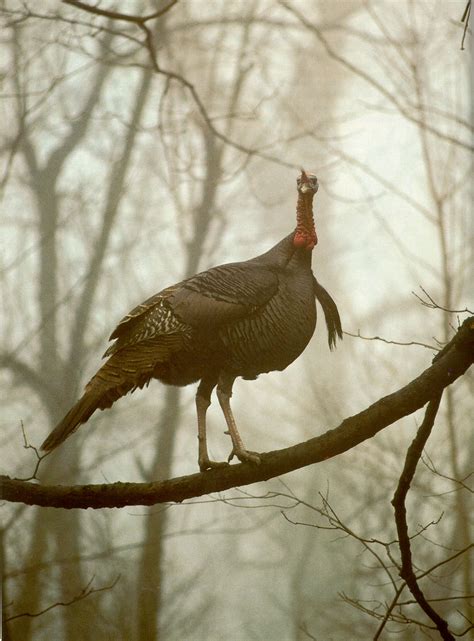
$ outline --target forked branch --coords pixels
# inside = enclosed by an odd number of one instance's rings
[[[398,535],[402,563],[400,573],[417,602],[426,614],[435,624],[443,640],[448,641],[454,641],[454,637],[449,630],[447,621],[440,616],[427,600],[419,585],[413,568],[411,547],[408,529],[405,500],[415,473],[417,464],[421,457],[425,445],[431,433],[441,400],[442,390],[434,395],[427,408],[424,419],[413,441],[408,449],[404,467],[392,501],[395,512],[395,519]]]

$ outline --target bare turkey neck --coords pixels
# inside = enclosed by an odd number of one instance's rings
[[[312,203],[314,194],[312,191],[305,194],[298,192],[297,211],[296,210],[297,223],[294,241],[294,245],[298,247],[304,247],[311,251],[318,241],[315,229]]]

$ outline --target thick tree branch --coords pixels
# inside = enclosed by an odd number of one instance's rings
[[[150,505],[171,501],[180,502],[186,499],[266,480],[333,457],[350,449],[373,436],[386,427],[419,409],[467,371],[474,359],[474,316],[465,320],[454,337],[435,358],[433,364],[415,379],[399,390],[379,400],[358,414],[344,420],[338,427],[310,440],[285,449],[261,454],[261,465],[240,464],[193,475],[152,483],[123,483],[77,486],[45,486],[1,476],[3,500],[50,507],[75,508],[122,507],[128,505]]]
[[[408,449],[404,467],[395,493],[392,502],[395,512],[395,519],[399,541],[402,565],[400,571],[400,575],[404,580],[418,603],[425,613],[435,624],[442,638],[447,641],[455,641],[449,630],[447,621],[440,616],[429,603],[419,585],[413,568],[411,547],[407,521],[405,501],[419,461],[421,457],[424,447],[433,427],[440,403],[442,394],[442,390],[434,395],[427,408],[424,419],[413,441]]]

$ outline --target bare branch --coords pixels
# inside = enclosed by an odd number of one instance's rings
[[[462,600],[466,599],[469,600],[474,599],[474,594],[470,594],[468,595],[462,595],[443,597],[437,598],[427,599],[428,602],[444,602],[454,600]],[[398,604],[400,606],[413,605],[419,603],[415,600],[408,600],[406,601],[399,601]]]
[[[473,548],[474,544],[471,543],[467,546],[449,557],[435,564],[425,571],[417,575],[417,581],[424,577],[428,576],[436,569],[451,562],[460,556],[461,556]]]
[[[464,44],[469,25],[470,16],[471,10],[471,0],[468,0],[464,11],[461,20],[462,23],[464,23],[463,35],[462,37],[460,50],[464,50]]]
[[[434,474],[439,477],[458,485],[458,489],[466,489],[470,494],[474,493],[474,489],[468,486],[465,482],[474,475],[474,472],[468,473],[464,478],[460,479],[455,478],[451,476],[444,474],[437,469],[429,456],[425,455],[421,460],[426,467]]]
[[[150,483],[120,483],[77,486],[44,486],[11,479],[5,476],[1,477],[4,500],[43,506],[70,508],[85,508],[122,507],[128,505],[150,505],[172,501],[180,502],[186,499],[264,480],[334,457],[370,438],[391,424],[421,408],[431,399],[465,373],[474,360],[474,316],[466,320],[453,338],[435,358],[433,364],[419,376],[401,389],[379,400],[363,411],[346,419],[336,428],[309,440],[288,448],[261,454],[261,465],[239,464],[198,474]]]
[[[109,10],[101,9],[98,7],[90,5],[79,0],[62,0],[63,3],[73,6],[93,14],[116,20],[120,20],[130,22],[141,26],[150,20],[160,17],[169,11],[179,0],[173,0],[163,8],[145,16],[138,16],[131,14],[126,14],[119,12]]]
[[[426,298],[425,300],[415,292],[411,292],[419,301],[422,305],[431,309],[439,309],[448,313],[465,313],[474,314],[474,312],[466,307],[463,309],[449,309],[438,304],[435,301],[421,285],[420,288]]]
[[[168,80],[175,81],[182,85],[189,93],[209,131],[217,138],[229,146],[249,156],[256,156],[273,163],[293,169],[299,169],[299,164],[284,161],[280,157],[274,156],[256,148],[248,147],[234,140],[216,128],[194,84],[181,74],[161,67],[158,62],[152,33],[146,22],[161,15],[165,10],[143,17],[98,9],[78,0],[63,0],[64,3],[85,11],[113,19],[131,22],[141,29],[144,35],[143,47],[147,50],[152,68],[155,73],[165,76]],[[176,3],[171,2],[166,10],[172,7]]]
[[[443,640],[448,641],[454,641],[454,637],[449,630],[447,621],[438,614],[429,603],[419,585],[413,567],[411,549],[406,514],[405,500],[415,473],[417,464],[421,457],[425,445],[431,433],[441,400],[442,390],[434,395],[427,408],[424,419],[416,435],[407,452],[405,463],[392,503],[395,510],[395,518],[398,534],[402,565],[400,572],[401,578],[405,580],[408,587],[421,608],[436,625]]]
[[[402,582],[397,589],[393,598],[390,604],[386,609],[385,615],[382,619],[380,624],[373,638],[373,641],[378,641],[382,632],[385,627],[387,623],[391,618],[394,607],[399,604],[398,599],[402,592],[406,586],[406,582]]]
[[[375,89],[386,99],[397,108],[400,114],[418,126],[434,135],[438,138],[466,149],[470,151],[474,151],[474,146],[470,143],[449,135],[427,123],[407,110],[405,105],[398,100],[396,96],[392,93],[382,84],[362,68],[357,66],[347,58],[336,51],[331,45],[318,26],[308,20],[303,14],[283,0],[279,0],[279,4],[285,9],[295,16],[297,20],[311,31],[319,41],[328,55],[341,64],[347,69],[362,79]]]
[[[344,334],[352,337],[359,338],[370,341],[378,340],[387,344],[392,344],[402,346],[413,346],[411,345],[421,346],[435,351],[439,351],[439,348],[432,345],[419,342],[415,341],[405,342],[394,341],[383,338],[378,336],[368,337],[361,335],[360,330],[356,334],[345,331],[343,332]]]
[[[84,599],[93,594],[113,589],[119,580],[121,575],[118,575],[111,584],[98,588],[92,588],[93,576],[89,583],[74,597],[68,601],[61,601],[54,603],[40,611],[35,613],[26,612],[14,615],[5,619],[6,622],[25,617],[36,618],[59,606],[66,607]]]
[[[31,475],[27,478],[21,479],[25,481],[37,480],[37,474],[42,460],[47,456],[47,452],[41,455],[36,447],[30,444],[25,431],[23,422],[21,422],[21,427],[24,444],[24,449],[32,449],[36,457],[36,462],[35,467]]]

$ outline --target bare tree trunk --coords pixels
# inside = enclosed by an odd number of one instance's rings
[[[51,153],[44,164],[40,166],[37,152],[28,134],[24,133],[22,140],[22,150],[31,179],[31,184],[38,212],[38,235],[41,239],[37,291],[41,327],[39,360],[36,370],[54,391],[50,394],[44,394],[42,400],[53,426],[59,419],[77,393],[79,363],[69,363],[63,367],[59,357],[56,316],[59,294],[58,286],[59,270],[57,247],[57,234],[59,215],[59,198],[57,186],[60,173],[70,155],[85,136],[92,113],[99,99],[110,70],[106,65],[100,65],[80,117],[72,123],[66,136]],[[79,515],[72,512],[68,514],[37,512],[33,521],[29,551],[26,556],[26,565],[46,558],[50,541],[55,539],[64,554],[66,547],[71,554],[77,553],[79,546]],[[35,611],[40,610],[41,598],[41,577],[37,571],[26,576],[18,598],[24,610]],[[76,452],[67,461],[63,459],[60,466],[48,464],[43,467],[44,477],[50,479],[54,476],[73,474],[77,468],[78,458]],[[34,619],[25,616],[15,624],[14,638],[23,641],[31,639]],[[85,584],[79,568],[76,574],[77,585],[83,588]],[[62,583],[71,590],[70,577]],[[110,37],[106,36],[106,46],[110,41]]]
[[[167,520],[167,510],[157,512],[152,509],[146,518],[143,551],[137,578],[138,612],[137,641],[157,641],[160,637],[160,625],[163,613],[162,602],[162,594],[164,547],[164,536]],[[194,211],[192,237],[186,245],[187,254],[185,270],[185,277],[194,274],[198,271],[204,248],[209,233],[212,220],[212,213],[215,206],[220,175],[225,148],[204,127],[202,132],[205,155],[206,174],[204,179],[200,201]],[[150,479],[167,478],[171,475],[171,466],[175,440],[179,425],[180,411],[179,403],[181,394],[180,388],[167,389],[162,424],[167,432],[163,434],[163,427],[159,432],[156,454],[148,475]],[[245,77],[237,62],[236,77],[232,94],[229,99],[228,111],[232,114],[236,108],[242,90]],[[245,48],[251,27],[250,23],[245,23],[242,33],[242,51]],[[219,64],[219,57],[216,52],[213,64]],[[211,82],[216,82],[216,75],[211,73]],[[208,92],[218,91],[217,87],[211,86]],[[230,119],[229,132],[232,125]]]
[[[6,588],[6,582],[4,578],[5,559],[4,540],[4,529],[0,527],[0,569],[2,574],[1,578],[2,584],[2,596],[1,600],[2,608],[2,626],[0,630],[1,638],[5,641],[10,641],[11,637],[10,636],[8,627],[5,621],[6,615],[5,617],[6,610],[9,604],[8,594]]]
[[[56,244],[56,233],[59,214],[56,187],[56,179],[62,166],[80,138],[84,136],[92,110],[99,99],[101,89],[110,70],[108,66],[102,65],[99,69],[97,80],[88,100],[88,107],[83,113],[84,120],[80,132],[61,148],[61,154],[57,153],[39,174],[35,191],[40,217],[39,234],[46,239],[41,252],[39,285],[38,290],[41,316],[44,320],[44,331],[41,335],[40,371],[55,385],[54,403],[49,409],[51,424],[55,424],[78,395],[78,374],[84,356],[86,339],[93,302],[112,228],[115,221],[138,128],[149,91],[152,75],[150,71],[144,71],[120,160],[113,168],[103,218],[102,227],[93,252],[88,272],[78,304],[75,322],[71,332],[69,358],[62,365],[58,355],[58,336],[54,319],[58,297],[57,288],[59,267]],[[52,512],[35,514],[28,557],[32,563],[47,558],[48,542],[56,542],[58,556],[80,558],[80,515],[76,512]],[[64,479],[78,472],[80,450],[76,447],[63,449],[62,456],[55,457],[54,464],[46,465],[41,469],[46,478]],[[88,617],[83,614],[89,607],[86,600],[81,606],[60,611],[64,618],[65,638],[71,639],[88,636]],[[72,571],[65,565],[60,565],[60,580],[62,594],[66,596],[81,591],[91,577],[83,577],[80,564]],[[24,584],[20,601],[28,604],[28,610],[33,611],[40,609],[40,576],[38,572],[28,574]],[[27,641],[31,637],[32,621],[29,617],[19,620],[15,629],[15,638]],[[33,160],[33,147],[27,151]]]
[[[156,641],[159,637],[159,629],[162,610],[162,577],[166,574],[163,570],[164,548],[164,535],[167,521],[166,514],[166,507],[161,507],[149,509],[145,522],[145,534],[143,542],[143,552],[141,556],[137,582],[138,618],[137,640],[142,641]],[[154,458],[151,468],[150,478],[161,478],[165,479],[171,477],[172,460],[175,442],[175,437],[180,423],[180,403],[181,389],[169,386],[166,390],[165,403],[160,422],[157,426],[158,435]]]
[[[94,298],[97,288],[108,243],[116,218],[125,183],[126,174],[129,167],[135,139],[149,92],[152,76],[150,70],[145,70],[142,76],[131,118],[123,144],[121,157],[110,176],[108,194],[102,220],[102,227],[93,252],[87,278],[78,304],[76,318],[72,328],[70,339],[70,354],[68,365],[80,363],[83,356]],[[87,610],[91,607],[86,600],[80,607],[75,607],[64,613],[65,638],[69,639],[90,637],[90,619],[86,616]],[[64,539],[59,530],[57,539],[58,553],[73,558],[80,558],[80,516],[75,510],[66,516],[71,529],[66,530],[72,534],[66,538],[67,544],[65,550]],[[62,564],[61,569],[61,582],[63,595],[71,588],[71,569]],[[74,571],[76,594],[84,587],[90,577],[82,577],[82,572]],[[80,450],[76,446],[72,452],[74,470],[79,468]],[[81,583],[77,581],[76,572]]]
[[[137,579],[138,641],[157,641],[159,637],[160,623],[162,611],[161,603],[164,550],[164,536],[167,520],[167,511],[162,509],[158,510],[151,508],[146,519],[142,555]],[[185,272],[186,276],[197,271],[203,248],[211,222],[211,213],[215,202],[222,149],[216,152],[216,143],[213,137],[205,138],[207,154],[207,173],[203,188],[202,200],[195,213],[194,220],[194,231],[192,239],[187,245],[188,251]],[[158,436],[154,459],[147,475],[149,479],[167,478],[171,476],[173,455],[176,437],[180,422],[180,404],[181,390],[177,388],[167,388],[164,407],[158,430]]]

